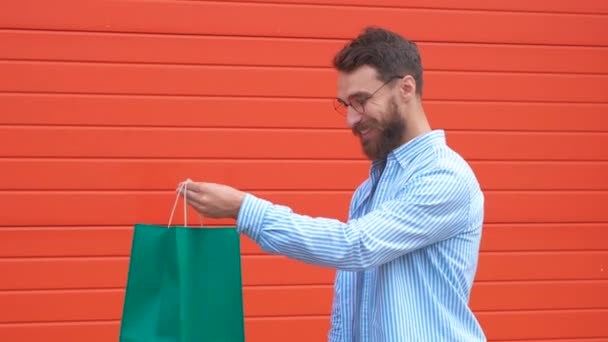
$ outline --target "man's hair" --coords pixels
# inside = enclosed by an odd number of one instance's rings
[[[369,65],[377,70],[380,80],[385,82],[396,76],[412,75],[416,83],[416,93],[421,96],[423,85],[423,69],[419,52],[416,44],[395,33],[385,29],[376,27],[367,27],[361,34],[345,46],[335,56],[333,62],[334,67],[339,71],[349,73],[364,65]]]

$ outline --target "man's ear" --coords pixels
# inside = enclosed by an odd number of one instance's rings
[[[410,75],[407,75],[401,79],[400,84],[400,94],[403,100],[407,102],[416,97],[416,83],[414,78]]]

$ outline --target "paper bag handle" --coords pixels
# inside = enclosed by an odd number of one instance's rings
[[[190,179],[189,179],[184,182],[182,182],[179,186],[179,188],[183,188],[184,205],[184,226],[188,227],[187,226],[187,197],[186,199],[187,191],[187,183],[191,181]],[[176,198],[174,202],[173,208],[170,215],[168,225],[168,229],[171,225],[172,221],[179,198],[179,190],[176,197]],[[203,226],[202,217],[199,213],[199,218],[201,227]]]

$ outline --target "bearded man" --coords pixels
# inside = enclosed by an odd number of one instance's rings
[[[307,263],[336,269],[333,306],[328,342],[464,341],[473,342],[486,340],[483,331],[468,304],[477,267],[484,212],[484,196],[475,175],[465,160],[447,145],[444,131],[431,129],[422,105],[423,71],[420,55],[416,44],[389,30],[370,26],[335,55],[334,66],[338,72],[337,95],[334,106],[360,141],[364,153],[371,161],[369,176],[353,193],[347,223],[331,218],[314,218],[296,213],[288,207],[276,204],[226,185],[201,182],[187,182],[187,202],[202,215],[216,218],[225,217],[237,219],[236,230],[254,240],[266,252],[283,255]]]

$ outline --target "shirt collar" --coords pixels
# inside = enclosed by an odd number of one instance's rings
[[[440,145],[445,145],[446,139],[444,130],[433,130],[414,138],[390,152],[387,157],[387,161],[395,160],[403,167],[405,167],[421,153],[430,148]],[[372,163],[372,165],[384,165],[385,160],[377,160]]]

